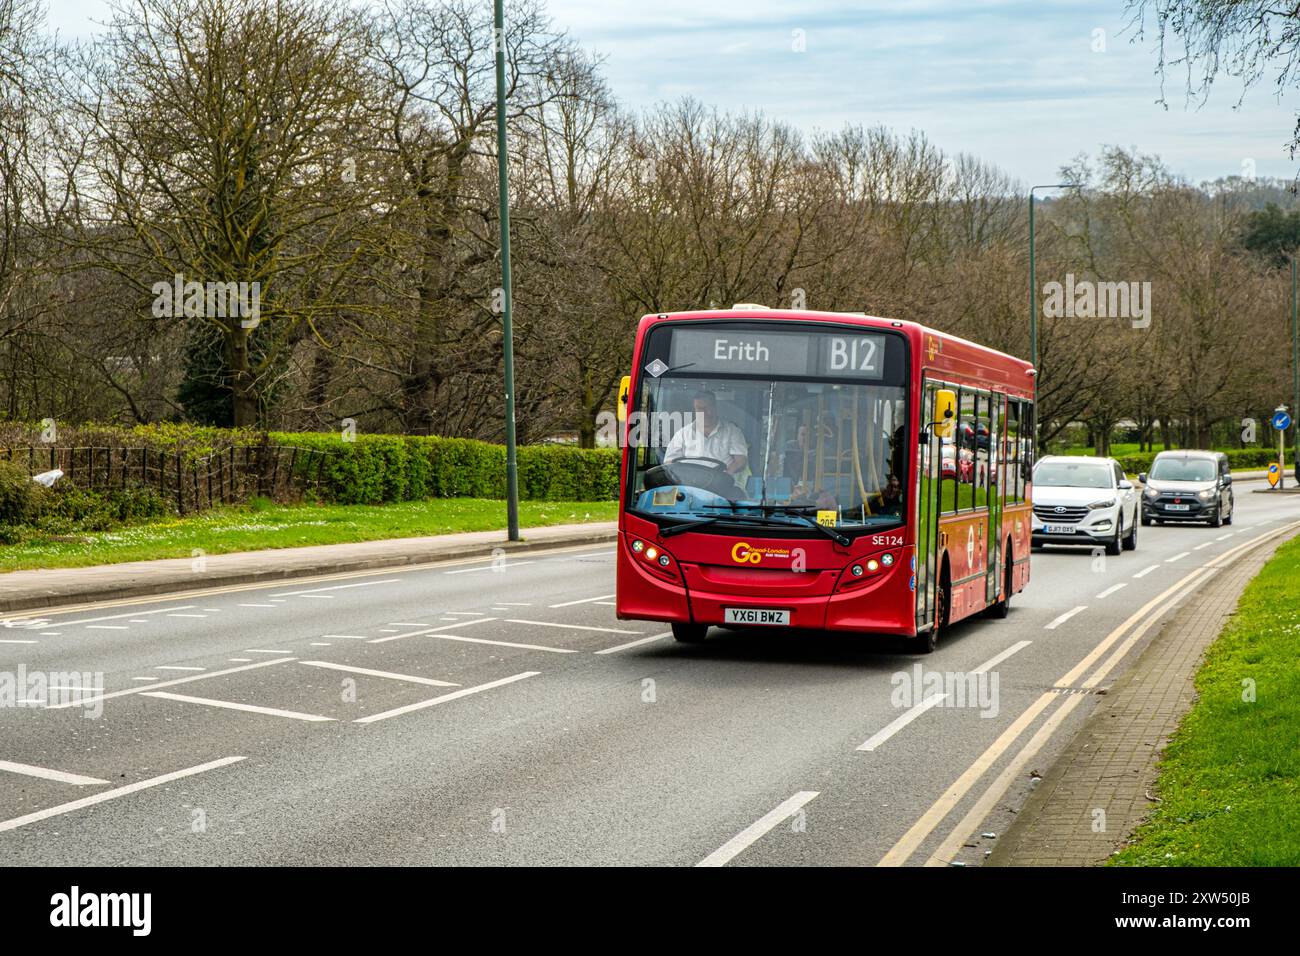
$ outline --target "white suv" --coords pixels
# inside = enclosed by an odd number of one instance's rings
[[[1140,513],[1140,497],[1118,463],[1112,458],[1073,456],[1044,456],[1034,466],[1032,490],[1032,545],[1036,548],[1044,544],[1104,544],[1107,554],[1118,555],[1121,549],[1135,550]]]

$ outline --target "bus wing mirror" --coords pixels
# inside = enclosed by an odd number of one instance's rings
[[[619,421],[626,421],[628,413],[628,404],[630,397],[630,391],[631,375],[622,377],[620,382],[616,407],[617,417]]]
[[[935,420],[933,423],[935,434],[942,438],[952,437],[955,425],[957,400],[955,392],[949,389],[940,389],[935,392],[934,411]]]

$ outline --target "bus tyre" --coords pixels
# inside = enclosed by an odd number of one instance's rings
[[[707,625],[684,623],[672,623],[672,633],[676,641],[686,643],[699,643],[705,640],[708,629]]]
[[[913,653],[928,654],[933,652],[936,648],[939,634],[947,625],[950,593],[946,566],[936,594],[935,618],[928,631],[918,634],[909,640],[909,648]]]
[[[1008,616],[1012,590],[1012,565],[1009,546],[1007,552],[1008,557],[1004,577],[1002,599],[988,606],[985,611],[985,616],[994,619],[1004,619]]]

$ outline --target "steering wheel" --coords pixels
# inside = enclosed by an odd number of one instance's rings
[[[674,484],[694,485],[730,500],[736,500],[744,493],[732,475],[726,471],[727,463],[705,456],[686,456],[662,463],[647,470],[647,480],[657,485]]]
[[[674,465],[680,463],[693,463],[702,462],[712,468],[725,471],[728,466],[727,463],[717,459],[705,456],[683,456],[663,464]]]

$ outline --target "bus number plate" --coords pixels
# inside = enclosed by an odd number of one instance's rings
[[[749,625],[789,626],[789,614],[788,610],[740,608],[724,608],[725,624]]]

